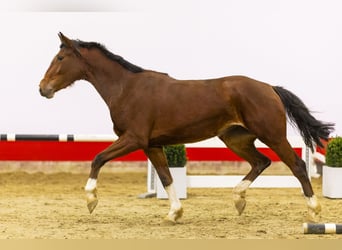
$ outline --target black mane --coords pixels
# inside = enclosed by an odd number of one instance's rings
[[[95,48],[99,49],[106,57],[118,63],[123,67],[128,70],[134,73],[139,73],[144,71],[144,69],[131,63],[127,61],[122,57],[114,54],[108,50],[107,50],[105,46],[99,43],[95,42],[86,42],[79,40],[74,41],[76,42],[76,43],[79,47],[84,48],[90,49]]]

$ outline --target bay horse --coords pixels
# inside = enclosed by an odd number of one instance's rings
[[[313,149],[315,145],[322,146],[321,139],[327,140],[334,127],[334,123],[325,123],[314,118],[308,109],[298,97],[283,87],[270,85],[244,76],[229,76],[216,79],[198,80],[177,80],[165,74],[141,68],[110,52],[102,45],[96,42],[86,42],[79,40],[72,40],[59,33],[61,43],[59,51],[52,61],[39,86],[40,94],[47,98],[52,98],[56,92],[71,85],[78,80],[86,80],[92,84],[108,106],[114,127],[114,131],[119,137],[108,148],[96,155],[92,163],[89,177],[85,187],[88,209],[91,214],[98,202],[97,193],[97,180],[101,168],[106,162],[134,151],[141,149],[152,162],[169,197],[170,209],[166,217],[169,221],[176,222],[183,214],[182,205],[176,195],[173,182],[162,146],[176,144],[191,143],[217,136],[235,153],[251,164],[251,170],[233,190],[233,199],[239,215],[243,212],[246,204],[245,195],[250,185],[272,162],[255,148],[254,142],[257,138],[271,148],[290,169],[301,184],[308,206],[308,220],[314,221],[321,210],[319,203],[313,191],[304,162],[291,147],[286,137],[287,116],[299,130],[307,146]]]

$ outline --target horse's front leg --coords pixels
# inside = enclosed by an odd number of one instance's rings
[[[168,167],[168,163],[162,147],[152,147],[154,148],[149,148],[144,152],[151,161],[154,166],[163,185],[168,195],[170,203],[170,209],[165,219],[172,222],[172,223],[176,223],[178,219],[182,217],[183,213],[183,209],[181,203],[176,194],[175,188],[173,184],[173,180]]]
[[[86,184],[85,189],[87,201],[87,205],[90,213],[92,213],[96,206],[98,202],[97,193],[97,181],[99,172],[101,168],[106,162],[118,157],[125,155],[138,149],[139,148],[137,143],[134,143],[134,140],[129,139],[127,136],[121,136],[120,138],[103,151],[96,156],[92,163],[89,178]]]
[[[170,203],[170,209],[165,219],[170,222],[174,223],[178,222],[176,221],[181,218],[183,214],[183,209],[181,203],[176,194],[175,188],[173,184],[174,183],[169,184],[171,185],[165,186],[166,193],[167,192]]]

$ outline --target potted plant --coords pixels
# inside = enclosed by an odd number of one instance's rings
[[[175,145],[166,146],[163,148],[166,156],[175,187],[178,198],[183,199],[187,198],[187,191],[186,193],[187,188],[186,167],[187,160],[186,153],[186,149],[184,144]],[[157,186],[157,198],[164,199],[168,198],[165,190],[162,185],[158,177]]]
[[[323,167],[322,188],[323,197],[324,196],[331,198],[342,198],[342,137],[337,137],[328,142],[326,153],[326,161]]]
[[[163,148],[170,168],[184,168],[187,162],[186,153],[186,149],[184,144],[178,144],[180,145],[176,145],[166,146]]]

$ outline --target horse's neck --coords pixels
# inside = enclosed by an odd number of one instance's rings
[[[87,80],[92,83],[95,88],[109,107],[116,101],[122,92],[125,84],[128,73],[126,71],[122,66],[115,62],[109,60],[105,58],[95,58],[88,60],[90,67]]]

